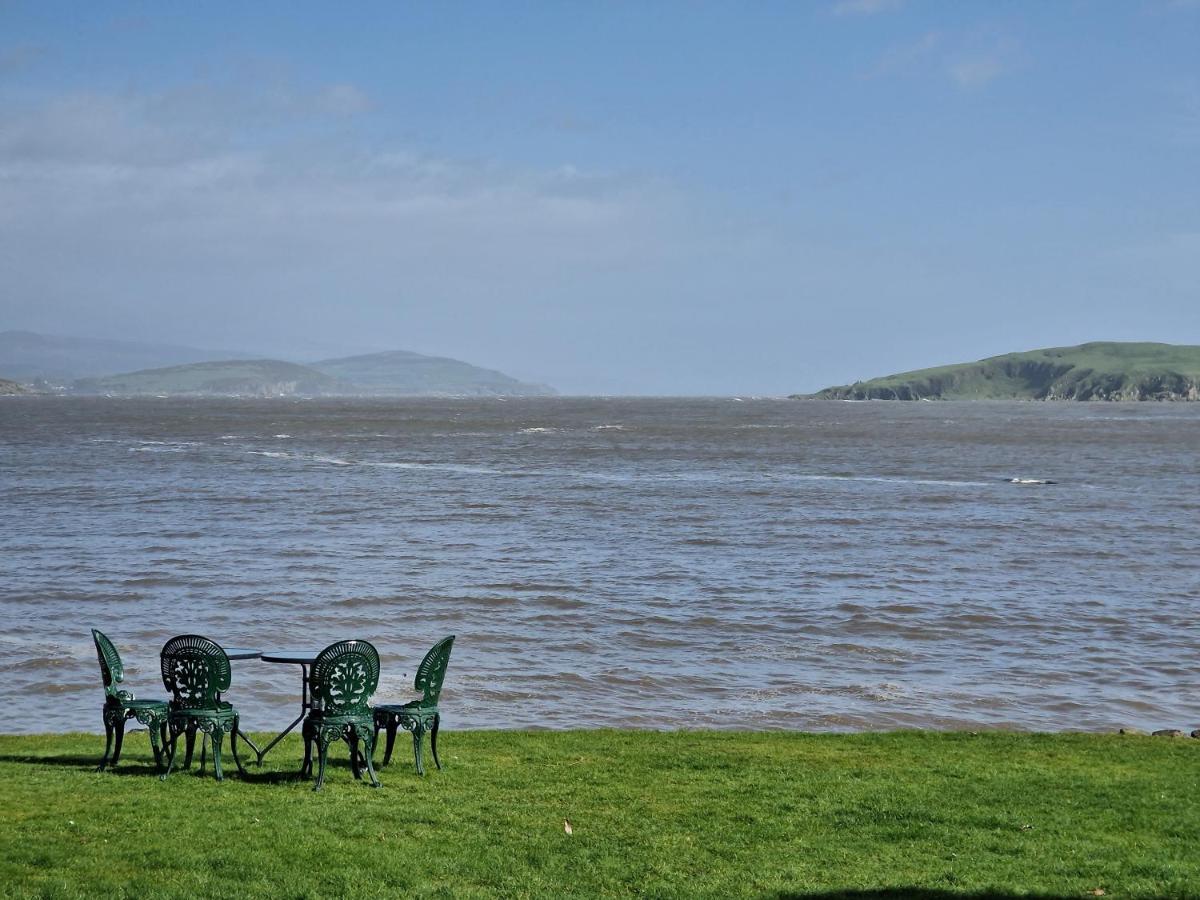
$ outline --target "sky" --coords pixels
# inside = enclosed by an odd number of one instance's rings
[[[452,356],[576,394],[780,395],[905,370],[1087,340],[1152,340],[1200,344],[1200,0],[945,2],[910,0],[724,3],[72,3],[0,1],[0,329],[177,343],[302,360],[394,349]]]

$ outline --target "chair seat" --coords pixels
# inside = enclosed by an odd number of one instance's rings
[[[159,710],[166,712],[168,708],[168,701],[164,700],[154,700],[144,699],[142,700],[130,699],[121,701],[121,706],[130,710]]]
[[[424,711],[436,712],[437,708],[436,704],[430,705],[422,705],[424,700],[415,700],[407,703],[399,704],[379,704],[374,707],[374,711],[392,714],[402,714],[407,713],[411,714]]]
[[[351,714],[326,714],[318,710],[310,712],[306,717],[306,721],[316,724],[333,725],[343,724],[372,723],[372,716],[370,712],[361,715]]]
[[[226,720],[238,718],[238,711],[227,704],[223,704],[221,708],[174,708],[169,711],[173,718],[188,718]]]

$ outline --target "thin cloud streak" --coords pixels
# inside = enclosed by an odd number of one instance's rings
[[[870,16],[899,9],[903,4],[903,0],[839,0],[832,7],[833,14],[837,16]]]
[[[662,273],[701,258],[737,259],[739,243],[712,229],[677,188],[662,180],[591,171],[567,164],[539,169],[466,161],[400,148],[373,150],[354,140],[249,141],[226,127],[247,106],[285,107],[285,129],[294,115],[317,121],[359,114],[358,94],[339,89],[334,95],[349,105],[326,105],[326,88],[303,96],[230,98],[228,115],[212,92],[127,96],[91,93],[59,97],[5,118],[0,126],[0,235],[13,295],[53,297],[70,318],[82,321],[90,308],[104,308],[131,338],[183,333],[214,346],[307,347],[314,332],[331,336],[321,351],[404,348],[458,355],[523,374],[503,347],[522,336],[521,357],[529,357],[530,341],[559,339],[540,320],[566,319],[624,315],[630,273]],[[527,376],[552,381],[554,373],[525,366]],[[472,335],[462,337],[462,311],[471,311]],[[64,268],[57,260],[69,246],[73,264]],[[34,330],[63,330],[48,320]]]
[[[983,88],[1004,75],[1011,73],[1016,67],[1021,57],[1021,46],[1012,38],[1003,34],[984,35],[970,38],[964,42],[962,49],[951,58],[946,69],[948,76],[960,89],[969,90]]]

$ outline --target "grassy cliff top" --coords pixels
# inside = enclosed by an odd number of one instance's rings
[[[1145,342],[1091,342],[1075,346],[1049,348],[1005,354],[967,363],[954,364],[902,373],[871,379],[871,382],[908,381],[970,368],[974,366],[1022,362],[1047,362],[1110,374],[1141,374],[1173,371],[1191,375],[1200,375],[1200,346]]]
[[[976,361],[904,372],[825,389],[812,396],[820,398],[863,399],[893,395],[905,400],[920,397],[947,399],[1142,399],[1141,393],[1172,393],[1200,382],[1200,346],[1144,342],[1092,342],[1076,346],[1051,348],[1005,354]]]

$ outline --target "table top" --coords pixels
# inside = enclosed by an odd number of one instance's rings
[[[288,649],[264,651],[261,655],[262,661],[276,663],[312,664],[320,653],[322,648],[297,649]]]
[[[223,647],[227,657],[230,661],[237,660],[246,660],[259,658],[262,654],[263,650],[238,647]]]

